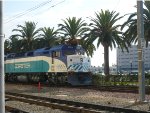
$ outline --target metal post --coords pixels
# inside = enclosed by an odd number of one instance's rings
[[[118,69],[118,62],[117,64],[117,68],[116,66],[117,70],[117,76],[119,74]]]
[[[120,64],[119,66],[120,74],[122,74],[122,68]]]
[[[4,37],[3,32],[3,2],[4,1],[0,0],[0,113],[5,113],[5,93],[4,89],[5,91],[4,84],[4,44],[3,35]]]
[[[132,61],[130,61],[130,66],[131,70],[130,68],[130,74],[132,74]]]
[[[144,32],[143,17],[143,1],[141,0],[137,0],[137,27],[138,43],[138,74],[139,90],[139,101],[141,102],[145,101],[145,80],[144,67],[144,63],[143,52],[143,48],[145,44],[144,37]]]
[[[117,76],[118,74],[118,53],[117,56],[117,68],[116,66],[117,70]]]

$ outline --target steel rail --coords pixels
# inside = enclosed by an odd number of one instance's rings
[[[78,113],[101,113],[103,111],[117,112],[130,113],[150,113],[150,111],[145,111],[129,109],[125,108],[110,106],[100,105],[85,103],[71,101],[65,100],[56,99],[52,98],[42,97],[34,96],[30,95],[22,94],[7,92],[6,93],[6,98],[9,98],[28,103],[32,101],[32,104],[36,104],[37,105],[49,107],[53,108],[60,109],[68,111],[72,111]]]
[[[10,113],[30,113],[16,108],[14,108],[9,106],[5,106],[6,111]]]
[[[138,86],[93,86],[95,85],[87,86],[75,86],[77,87],[73,86],[63,85],[65,86],[57,86],[58,89],[58,87],[63,88],[75,88],[86,89],[90,89],[98,91],[102,91],[115,92],[131,93],[138,93]],[[24,85],[39,86],[36,84],[30,83],[32,84],[26,83],[8,83],[6,84],[19,85]],[[145,88],[146,94],[150,94],[150,86],[145,86]],[[56,87],[56,85],[52,86],[49,86],[49,84],[46,84],[42,83],[42,85],[41,83],[42,87]]]
[[[34,104],[40,106],[49,107],[53,109],[60,109],[65,111],[69,111],[77,113],[101,113],[101,111],[92,110],[83,108],[81,107],[69,106],[65,104],[54,103],[50,103],[46,101],[40,100],[42,101],[38,100],[31,99],[21,98],[12,96],[8,96],[7,94],[7,98],[11,98],[10,99],[19,101],[27,103]]]

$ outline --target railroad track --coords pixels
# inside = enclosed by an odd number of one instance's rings
[[[6,93],[6,98],[10,98],[9,99],[23,102],[33,104],[40,106],[50,107],[54,109],[60,109],[65,111],[69,111],[77,113],[100,113],[108,111],[111,112],[132,113],[150,113],[149,111],[144,111],[129,109],[116,107],[100,105],[91,104],[78,102],[71,101],[65,100],[56,99],[52,98],[42,97],[34,96],[30,95],[22,94],[7,92]]]
[[[15,108],[9,106],[5,106],[6,111],[10,113],[28,113],[28,112]]]
[[[90,89],[102,91],[116,92],[131,93],[138,93],[138,86],[92,86],[94,85],[88,86],[73,86],[63,85],[59,85],[55,86],[57,85],[50,86],[49,84],[41,83],[41,86],[44,87],[55,87],[59,88],[57,87],[64,88],[73,88],[86,89]],[[7,83],[9,84],[22,85],[26,85],[37,86],[38,88],[38,83]],[[149,94],[150,94],[150,86],[145,86],[146,92],[144,93]]]

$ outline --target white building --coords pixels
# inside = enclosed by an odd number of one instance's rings
[[[131,46],[133,47],[129,48],[129,52],[128,53],[125,49],[123,53],[122,50],[118,48],[117,49],[117,68],[118,72],[126,72],[130,73],[138,70],[138,50],[137,45],[133,45]],[[149,46],[146,48],[144,48],[144,61],[145,71],[149,71],[150,69],[150,43]]]
[[[99,67],[91,66],[91,71],[94,73],[103,73],[104,75],[104,65],[101,66],[103,67],[97,66]],[[113,65],[109,67],[110,74],[117,74],[117,69],[116,65]]]

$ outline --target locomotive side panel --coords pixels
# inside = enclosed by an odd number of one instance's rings
[[[67,72],[66,64],[62,61],[59,59],[54,58],[54,62],[52,65],[51,62],[52,58],[51,57],[43,56],[35,56],[37,57],[32,57],[20,58],[8,60],[5,61],[6,73],[22,73],[37,72]]]
[[[32,72],[48,72],[51,66],[49,62],[50,62],[49,59],[50,61],[50,57],[44,56],[37,56],[36,59],[36,64],[32,64],[36,67],[35,71],[33,68]]]
[[[67,72],[67,68],[65,63],[59,59],[54,58],[54,64],[53,62],[52,66],[51,70],[52,68],[52,72]]]
[[[7,60],[5,61],[6,73],[23,73],[38,72],[48,72],[50,69],[49,57],[42,56],[39,56],[35,57],[30,57],[17,59]]]
[[[8,73],[13,72],[11,73],[15,72],[14,63],[14,59],[8,59],[10,60],[6,60],[5,62],[5,66],[6,70],[5,68],[6,73]]]

